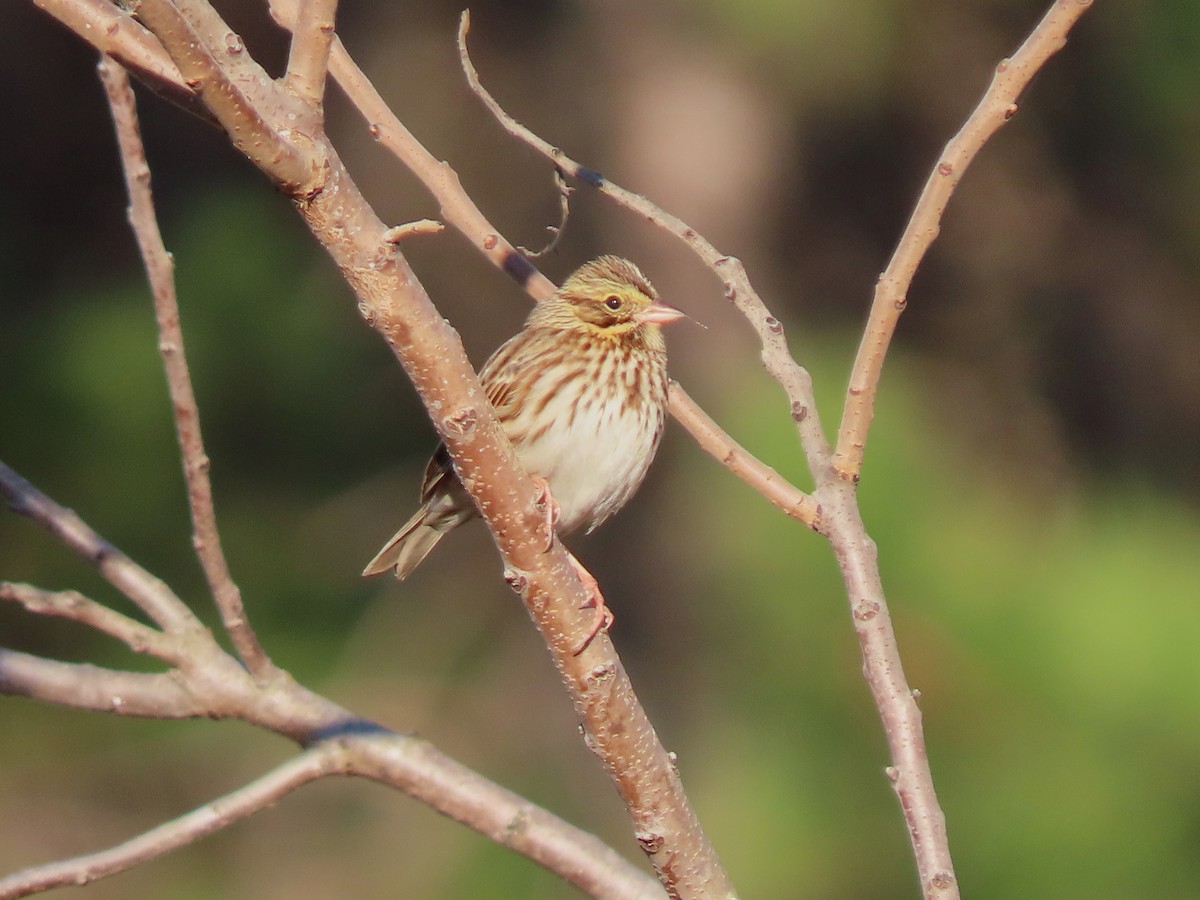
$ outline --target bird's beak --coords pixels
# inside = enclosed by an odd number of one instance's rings
[[[635,315],[635,319],[641,324],[654,324],[661,325],[676,321],[682,318],[686,318],[686,314],[679,310],[661,303],[655,303]]]

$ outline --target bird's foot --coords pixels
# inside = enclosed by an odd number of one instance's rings
[[[546,551],[551,550],[556,534],[556,528],[561,514],[561,510],[558,504],[554,499],[550,491],[549,482],[543,477],[531,474],[531,478],[539,490],[539,494],[535,502],[537,506],[545,511],[545,524],[547,535]]]
[[[588,598],[580,609],[594,608],[596,612],[592,625],[586,637],[571,653],[575,656],[580,655],[591,643],[600,632],[608,632],[615,620],[614,615],[605,603],[596,580],[569,550],[567,555],[579,578],[582,583]]]

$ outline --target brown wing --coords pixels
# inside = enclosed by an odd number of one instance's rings
[[[519,367],[522,355],[522,347],[525,342],[525,332],[521,332],[508,340],[495,351],[484,364],[480,371],[480,378],[485,390],[486,396],[500,415],[514,401],[516,389],[519,384]]]
[[[428,503],[446,479],[455,477],[449,454],[444,444],[439,444],[425,470],[421,487],[420,496],[421,503]]]
[[[479,372],[488,399],[501,415],[506,407],[514,401],[518,367],[514,360],[519,357],[522,332],[503,343],[489,358]],[[422,503],[428,502],[440,488],[445,491],[449,486],[445,481],[456,478],[448,452],[444,444],[439,444],[427,465],[422,482],[420,497]]]

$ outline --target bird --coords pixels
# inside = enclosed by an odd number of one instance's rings
[[[522,330],[499,347],[479,370],[481,383],[520,461],[541,489],[541,500],[547,504],[548,550],[555,538],[584,527],[589,533],[625,505],[639,488],[659,447],[665,423],[668,393],[667,356],[661,326],[685,317],[683,312],[661,302],[649,280],[630,260],[607,254],[587,262],[572,273],[552,295],[536,304]],[[444,443],[439,445],[426,467],[420,491],[420,507],[363,569],[364,577],[392,570],[398,579],[405,580],[446,534],[480,514],[459,480]],[[569,559],[580,576],[596,616],[592,630],[575,654],[582,652],[600,630],[607,630],[614,621],[594,579],[568,550]]]

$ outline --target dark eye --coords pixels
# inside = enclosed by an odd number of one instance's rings
[[[604,304],[610,311],[617,311],[622,307],[623,303],[622,299],[618,296],[614,295],[610,295],[604,300]]]

